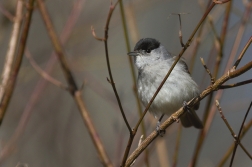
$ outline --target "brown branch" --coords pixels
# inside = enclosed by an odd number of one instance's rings
[[[182,34],[182,30],[181,17],[182,14],[189,14],[187,13],[172,13],[172,15],[178,15],[179,19],[179,26],[180,24],[179,33],[179,37],[181,46],[184,47],[185,46],[183,42],[183,41],[182,37],[183,39]]]
[[[240,130],[238,137],[237,136],[230,125],[225,117],[219,104],[218,100],[216,100],[216,105],[218,109],[221,116],[221,117],[231,133],[232,136],[235,140],[234,145],[235,145],[234,147],[233,154],[231,159],[230,166],[231,167],[233,162],[234,157],[237,147],[237,145],[241,145],[240,146],[243,150],[250,158],[251,160],[252,158],[251,156],[246,149],[242,144],[239,139],[240,137],[241,130],[243,126],[249,110],[248,110],[246,114]],[[251,105],[249,108],[250,110]]]
[[[177,165],[178,159],[178,155],[180,143],[182,131],[182,124],[179,124],[179,128],[177,134],[178,132],[177,136],[175,150],[173,157],[173,163],[172,167],[176,167]]]
[[[231,154],[233,152],[234,146],[233,144],[232,144],[227,151],[224,156],[221,160],[219,164],[216,166],[220,167],[224,166],[224,165],[228,158]],[[240,139],[242,139],[251,127],[252,125],[252,118],[244,127],[240,137]]]
[[[32,94],[29,99],[19,120],[17,127],[11,137],[1,150],[0,155],[0,164],[9,156],[16,146],[16,144],[18,140],[25,130],[26,126],[33,111],[34,111],[33,108],[38,100],[40,96],[39,96],[43,91],[46,85],[47,81],[42,78],[40,78],[35,87]],[[78,16],[79,17],[81,9],[80,9],[83,5],[84,0],[79,0],[74,3],[72,11],[69,17],[61,34],[61,41],[63,44],[66,43],[70,35],[70,32],[72,32],[73,27],[77,21]],[[56,57],[54,51],[51,55],[51,57],[46,65],[46,72],[49,73],[51,72],[53,68],[56,61]]]
[[[41,74],[39,75],[41,76],[46,80],[56,86],[65,90],[68,90],[67,86],[66,86],[61,82],[54,78],[49,75],[49,74],[39,67],[39,66],[35,61],[32,56],[29,50],[24,51],[26,52],[25,54],[27,59],[28,59],[30,63],[37,73]]]
[[[235,70],[239,64],[241,60],[243,57],[243,56],[250,45],[252,41],[252,35],[250,38],[243,49],[239,56],[237,60],[234,64],[233,69]]]
[[[29,2],[27,4],[27,9],[25,17],[25,21],[23,27],[22,33],[20,39],[19,43],[20,42],[17,53],[16,59],[11,70],[8,75],[11,75],[8,77],[7,84],[2,86],[2,91],[4,91],[3,95],[0,99],[0,124],[1,124],[5,114],[15,86],[17,77],[21,64],[28,35],[30,26],[33,9],[34,0],[29,0]],[[18,5],[19,4],[17,9],[18,15],[15,16],[18,18],[18,19],[17,23],[21,21],[19,20],[22,14],[21,10],[22,10],[23,3],[22,1],[18,1]],[[13,38],[18,38],[19,30],[15,30],[16,37],[14,36],[12,36],[12,42],[16,43],[17,41]],[[16,25],[21,23],[18,23],[14,26],[19,29],[20,25]],[[11,54],[14,54],[16,50],[16,49],[12,47],[12,48],[9,49],[13,49],[14,53]],[[8,64],[11,65],[12,63]]]
[[[121,101],[118,94],[113,77],[110,65],[110,62],[108,50],[108,42],[107,44],[108,36],[108,32],[110,20],[112,16],[114,10],[119,1],[119,0],[113,5],[111,1],[109,13],[108,14],[105,26],[104,34],[104,38],[98,38],[95,33],[93,29],[91,28],[93,36],[98,40],[103,41],[104,41],[105,51],[105,53],[107,65],[109,75],[109,79],[108,77],[107,80],[111,85],[117,100],[119,107],[125,123],[130,133],[132,133],[132,132],[131,128],[126,117],[122,106]]]
[[[207,105],[205,112],[210,111],[204,115],[204,122],[206,122],[203,130],[200,132],[193,157],[191,162],[191,166],[196,166],[196,162],[202,146],[204,142],[206,136],[210,127],[215,114],[216,108],[214,104],[212,104],[211,108],[208,107],[210,107],[213,95],[210,95]],[[248,14],[250,10],[249,5],[248,5],[242,19],[242,23],[238,31],[237,37],[236,37],[233,49],[230,54],[228,62],[226,66],[225,71],[226,72],[229,70],[232,63],[234,59],[235,54],[237,54],[233,52],[237,52],[238,44],[240,43],[240,39],[244,31],[245,24],[248,16],[249,16]],[[219,91],[218,91],[214,98],[215,99],[220,99],[222,95],[223,91],[221,90]],[[223,40],[226,38],[222,37],[221,36],[221,40]],[[221,32],[225,32],[224,28]],[[229,5],[228,8],[230,8]],[[231,2],[232,4],[232,1]]]
[[[223,85],[218,88],[220,89],[225,89],[232,88],[244,85],[252,83],[252,79],[248,79],[250,80],[247,80],[233,84],[227,85]]]
[[[11,75],[11,70],[14,59],[15,52],[17,48],[19,33],[20,35],[23,13],[23,8],[24,6],[22,1],[20,0],[16,2],[18,3],[17,4],[15,17],[11,16],[13,17],[14,24],[13,22],[13,27],[9,43],[8,49],[6,55],[6,59],[4,65],[2,74],[1,78],[0,99],[0,104],[1,104],[4,94],[5,94],[8,81]],[[2,7],[0,7],[1,11],[2,9]],[[2,115],[1,113],[0,115]]]
[[[1,3],[0,4],[0,12],[7,18],[11,21],[14,21],[15,23],[15,17],[18,15],[14,16],[9,12],[9,11],[5,9]],[[21,1],[22,4],[23,3],[22,0],[19,0],[20,2],[17,2],[17,9],[18,7]],[[17,13],[17,10],[16,11]]]
[[[239,131],[238,136],[234,139],[236,140],[234,144],[235,144],[232,156],[230,163],[230,166],[232,166],[234,158],[237,148],[238,144],[240,145],[244,151],[249,157],[252,161],[252,157],[245,148],[246,147],[244,147],[241,145],[240,144],[240,138],[243,127],[248,114],[252,105],[252,102],[251,102],[249,107],[248,107],[247,111],[245,115]]]
[[[203,65],[203,66],[208,74],[209,74],[211,80],[211,84],[214,84],[215,80],[210,71],[206,65],[203,58],[200,58],[201,62]]]
[[[95,129],[91,119],[85,107],[85,105],[80,91],[78,90],[77,85],[70,70],[69,66],[66,60],[62,45],[61,44],[59,40],[55,30],[53,26],[47,10],[46,8],[43,0],[37,0],[38,7],[46,26],[48,32],[55,50],[59,59],[62,70],[67,81],[68,82],[69,92],[73,97],[81,113],[82,117],[90,135],[95,146],[101,161],[104,166],[112,167],[113,166],[105,151],[104,147],[100,139],[98,134]]]
[[[223,1],[217,0],[213,0],[214,3],[219,4],[223,4],[229,2],[231,0],[221,0]]]
[[[128,58],[129,63],[130,67],[131,74],[133,82],[133,86],[134,97],[135,95],[138,111],[139,117],[141,117],[142,113],[142,107],[139,96],[138,95],[136,87],[137,87],[136,74],[134,68],[133,62],[133,58],[131,56],[127,56]],[[126,44],[127,52],[129,52],[131,51],[128,32],[127,26],[124,9],[123,1],[121,0],[119,2],[121,18],[123,26],[125,42]],[[144,156],[146,167],[150,167],[149,158],[149,153],[147,148],[145,151],[145,158]],[[145,127],[144,122],[145,121],[142,121],[141,126],[142,133],[144,137],[147,136]],[[133,31],[135,30],[130,29]]]
[[[252,68],[252,61],[235,71],[229,72],[226,73],[217,80],[216,81],[213,85],[211,85],[204,90],[196,99],[192,99],[191,101],[187,103],[187,105],[192,106],[193,106],[199,102],[207,96],[214,91],[218,90],[218,87],[230,79],[238,76],[241,75]],[[157,138],[158,134],[156,131],[153,131],[142,143],[130,156],[127,160],[125,166],[130,166],[130,165],[134,160],[134,159],[138,157],[149,144],[156,138]],[[169,117],[160,127],[161,130],[165,129],[175,122],[175,119],[173,118],[180,118],[180,117],[184,112],[183,107],[181,107],[181,108]]]
[[[103,38],[99,38],[99,36],[98,38],[96,34],[93,26],[91,26],[91,31],[94,38],[99,41],[105,41],[105,39]]]

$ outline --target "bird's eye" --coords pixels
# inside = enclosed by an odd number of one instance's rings
[[[149,49],[147,49],[146,52],[149,53],[152,51]]]

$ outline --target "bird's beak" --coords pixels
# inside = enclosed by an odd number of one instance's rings
[[[138,51],[135,51],[127,53],[127,55],[132,56],[138,56],[139,54],[139,52]]]

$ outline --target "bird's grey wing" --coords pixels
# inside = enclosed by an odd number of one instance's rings
[[[179,60],[182,65],[183,65],[186,72],[190,75],[191,75],[189,71],[189,69],[186,63],[183,59],[181,59]],[[194,109],[197,110],[199,109],[200,103],[200,102],[196,104],[195,103]]]

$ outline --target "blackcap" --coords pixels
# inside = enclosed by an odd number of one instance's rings
[[[160,42],[152,38],[144,38],[137,42],[133,52],[130,52],[127,54],[134,57],[134,62],[138,70],[137,88],[139,96],[144,106],[147,106],[152,97],[167,73],[171,67],[175,59],[165,48]],[[174,68],[150,107],[148,111],[157,118],[161,117],[165,114],[169,116],[175,112],[190,100],[199,95],[199,90],[197,85],[191,77],[186,64],[183,60],[179,60],[179,61]],[[193,126],[197,128],[203,128],[202,122],[196,114],[195,112],[199,107],[199,103],[192,108],[184,107],[187,111],[180,117],[181,122],[184,127],[189,127]]]

